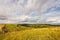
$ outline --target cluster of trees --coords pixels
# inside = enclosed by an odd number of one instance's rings
[[[44,24],[20,24],[23,26],[35,28],[42,28],[50,26],[49,27],[52,25]]]

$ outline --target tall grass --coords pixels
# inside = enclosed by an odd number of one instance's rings
[[[2,40],[60,40],[60,27],[56,27],[52,28],[38,28],[34,29],[36,28],[25,30],[24,31],[22,30],[23,31],[11,32],[12,33],[9,32],[5,34],[5,38]]]

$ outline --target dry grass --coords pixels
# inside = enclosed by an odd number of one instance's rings
[[[21,31],[13,32],[10,33],[10,32],[6,34],[5,35],[4,39],[2,40],[60,40],[60,27],[55,27],[53,28],[39,28],[35,29],[35,28],[22,31],[24,30]]]
[[[1,29],[5,26],[2,24],[0,24],[0,32],[3,30]]]

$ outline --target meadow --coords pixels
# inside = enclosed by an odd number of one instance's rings
[[[0,34],[0,40],[60,40],[60,26],[58,25],[54,25],[40,24],[0,24],[0,29],[1,27],[0,31],[1,29]]]

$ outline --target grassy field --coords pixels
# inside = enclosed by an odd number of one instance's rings
[[[28,25],[28,26],[32,26],[32,27],[26,27],[26,25],[21,26],[21,25],[17,26],[17,25],[11,25],[12,24],[4,25],[4,30],[8,31],[6,33],[4,32],[4,33],[0,33],[0,40],[60,40],[60,26],[41,25],[39,26],[39,25],[33,25],[33,26],[32,25]],[[2,26],[0,26],[1,28],[3,28]],[[43,26],[43,27],[40,27],[40,26]],[[34,26],[36,26],[35,28]],[[46,26],[48,26],[46,27]],[[37,27],[38,26],[38,27]],[[2,30],[3,31],[3,30]]]
[[[24,30],[15,32],[7,33],[5,34],[5,38],[2,40],[60,40],[60,27],[57,27],[53,28],[36,28],[38,29],[34,28],[26,30],[22,31]]]

